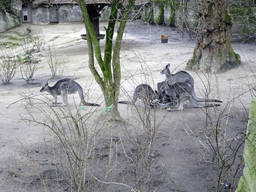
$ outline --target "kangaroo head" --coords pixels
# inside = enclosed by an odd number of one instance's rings
[[[40,92],[48,91],[49,90],[48,81],[40,90]]]
[[[161,74],[170,75],[170,69],[169,71],[170,64],[167,64],[164,69],[160,72]]]

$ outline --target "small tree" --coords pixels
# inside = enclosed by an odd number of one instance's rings
[[[126,23],[132,7],[134,4],[135,0],[129,0],[125,1],[121,0],[110,0],[111,12],[109,18],[108,26],[109,27],[105,28],[106,32],[106,39],[105,43],[104,58],[102,55],[101,49],[94,29],[89,16],[86,3],[86,0],[77,0],[82,11],[87,35],[87,42],[89,53],[89,67],[96,81],[99,85],[103,93],[106,107],[111,107],[111,115],[110,119],[115,120],[120,119],[120,115],[118,111],[117,105],[120,88],[121,73],[120,60],[120,56],[121,44]],[[118,19],[118,9],[124,7],[123,2],[127,3],[125,7],[125,10],[121,17],[119,25],[115,42],[113,40],[114,31],[116,23]],[[95,62],[94,57],[95,57],[102,73],[102,75],[98,72],[95,66]]]
[[[234,67],[241,63],[240,56],[234,52],[231,45],[230,36],[230,30],[233,23],[233,18],[229,11],[228,6],[228,0],[198,0],[198,5],[199,9],[197,16],[198,16],[197,39],[196,47],[195,47],[192,59],[187,63],[187,69],[198,70],[208,72],[216,72]]]

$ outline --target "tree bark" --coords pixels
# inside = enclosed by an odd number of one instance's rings
[[[192,59],[189,60],[187,64],[187,69],[198,71],[210,72],[214,73],[222,71],[233,68],[240,64],[241,62],[240,56],[234,52],[231,45],[230,36],[230,30],[233,23],[233,18],[229,11],[228,6],[228,0],[199,0],[198,4],[199,8],[198,16],[199,22],[197,29],[197,42],[194,50]]]

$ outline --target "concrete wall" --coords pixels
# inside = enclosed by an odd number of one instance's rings
[[[149,16],[151,13],[152,6],[149,4],[146,5],[140,5],[134,6],[134,8],[132,10],[129,18],[132,19],[136,20],[137,19],[147,20]],[[109,6],[105,6],[101,12],[99,13],[101,14],[100,21],[108,21],[109,15],[111,10]],[[171,8],[168,4],[164,6],[164,24],[169,25],[169,23],[168,22],[171,15]],[[158,19],[160,11],[160,7],[158,3],[153,3],[153,22],[156,23]]]
[[[60,23],[71,22],[81,22],[83,21],[82,14],[80,7],[77,5],[73,5],[75,6],[60,6],[60,8],[58,10],[59,21]]]
[[[1,11],[0,12],[0,32],[4,32],[8,30],[21,24],[20,18],[7,12]]]
[[[10,29],[19,25],[21,25],[21,20],[19,16],[21,16],[22,12],[22,4],[21,0],[17,0],[12,3],[11,11],[16,15],[14,15],[8,12],[1,10],[0,11],[0,32],[4,32]]]
[[[60,5],[52,7],[42,6],[32,8],[32,5],[30,8],[30,6],[23,8],[23,15],[24,13],[24,9],[28,15],[28,20],[24,21],[24,14],[23,17],[23,22],[29,22],[36,24],[45,23],[45,24],[52,23],[64,23],[77,22],[81,22],[83,21],[82,14],[80,7],[77,5]]]
[[[33,9],[32,12],[32,20],[31,22],[36,24],[43,23],[50,23],[50,18],[49,9],[44,7],[38,7],[37,9]]]

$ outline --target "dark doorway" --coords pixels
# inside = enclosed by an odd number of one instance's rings
[[[50,23],[58,23],[58,11],[57,7],[54,7],[50,8],[49,12],[50,14]]]

